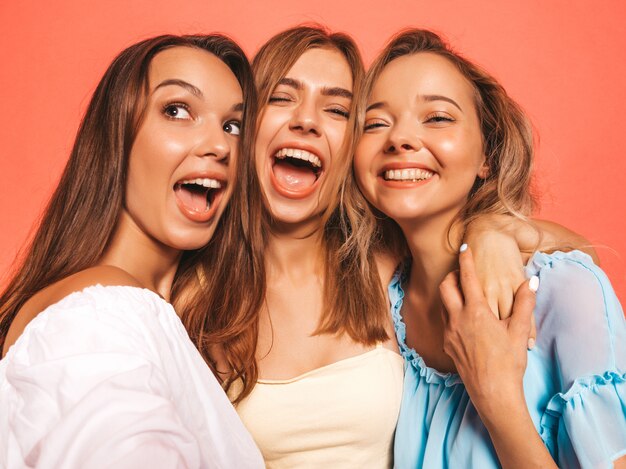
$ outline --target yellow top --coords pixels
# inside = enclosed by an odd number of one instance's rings
[[[313,370],[288,380],[259,380],[250,395],[238,405],[237,411],[261,450],[268,468],[390,468],[393,464],[393,437],[401,401],[404,365],[402,356],[379,345],[375,349]]]

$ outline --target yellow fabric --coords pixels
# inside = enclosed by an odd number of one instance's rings
[[[371,351],[324,366],[288,380],[259,380],[250,395],[238,405],[237,411],[261,450],[268,468],[387,468],[393,466],[393,437],[400,407],[403,383],[403,361],[401,355],[379,346]]]

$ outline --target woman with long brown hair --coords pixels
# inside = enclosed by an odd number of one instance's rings
[[[169,302],[172,285],[184,280],[184,273],[198,256],[211,256],[221,248],[210,241],[214,232],[225,230],[219,221],[234,186],[233,174],[248,163],[237,158],[248,142],[242,120],[254,117],[254,87],[250,67],[241,49],[225,36],[160,36],[132,45],[117,56],[97,87],[81,125],[69,161],[22,264],[0,299],[0,344],[4,356],[0,362],[0,465],[4,467],[79,468],[106,467],[263,467],[263,459]],[[239,209],[242,196],[236,191],[233,203]]]
[[[524,113],[492,76],[455,52],[433,32],[411,29],[395,37],[377,58],[369,72],[364,92],[367,99],[364,132],[355,155],[355,169],[361,190],[372,205],[395,222],[411,253],[395,274],[388,289],[398,342],[406,363],[403,400],[395,440],[395,465],[402,468],[482,467],[570,467],[626,467],[626,325],[623,312],[606,276],[587,255],[579,251],[526,254],[526,273],[532,280],[520,287],[521,303],[533,304],[531,290],[536,292],[537,344],[530,352],[526,347],[530,314],[520,303],[509,321],[496,321],[477,283],[470,249],[461,241],[466,224],[494,213],[507,214],[527,224],[534,202],[529,189],[533,156],[532,130]],[[460,273],[447,274],[460,267]]]

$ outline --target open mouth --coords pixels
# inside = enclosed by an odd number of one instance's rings
[[[225,183],[219,180],[210,178],[197,178],[178,181],[174,186],[174,190],[179,204],[185,213],[193,219],[197,221],[207,221],[213,214],[218,204],[219,199],[224,189]]]
[[[392,169],[383,171],[382,176],[384,180],[388,181],[411,182],[417,182],[429,179],[436,173],[424,169],[418,168],[406,168],[404,169]]]
[[[280,188],[288,192],[295,194],[301,194],[308,193],[320,176],[323,169],[321,159],[315,154],[305,150],[293,148],[284,148],[277,151],[274,155],[274,163],[272,169],[275,181]]]

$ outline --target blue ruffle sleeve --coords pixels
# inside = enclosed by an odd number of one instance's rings
[[[626,342],[626,324],[622,308],[606,276],[587,255],[578,251],[568,253],[536,254],[527,267],[527,274],[540,276],[540,284],[535,311],[538,331],[537,348],[543,355],[551,378],[560,391],[552,396],[547,403],[541,419],[540,434],[560,467],[587,467],[591,468],[612,467],[612,461],[626,454]]]

